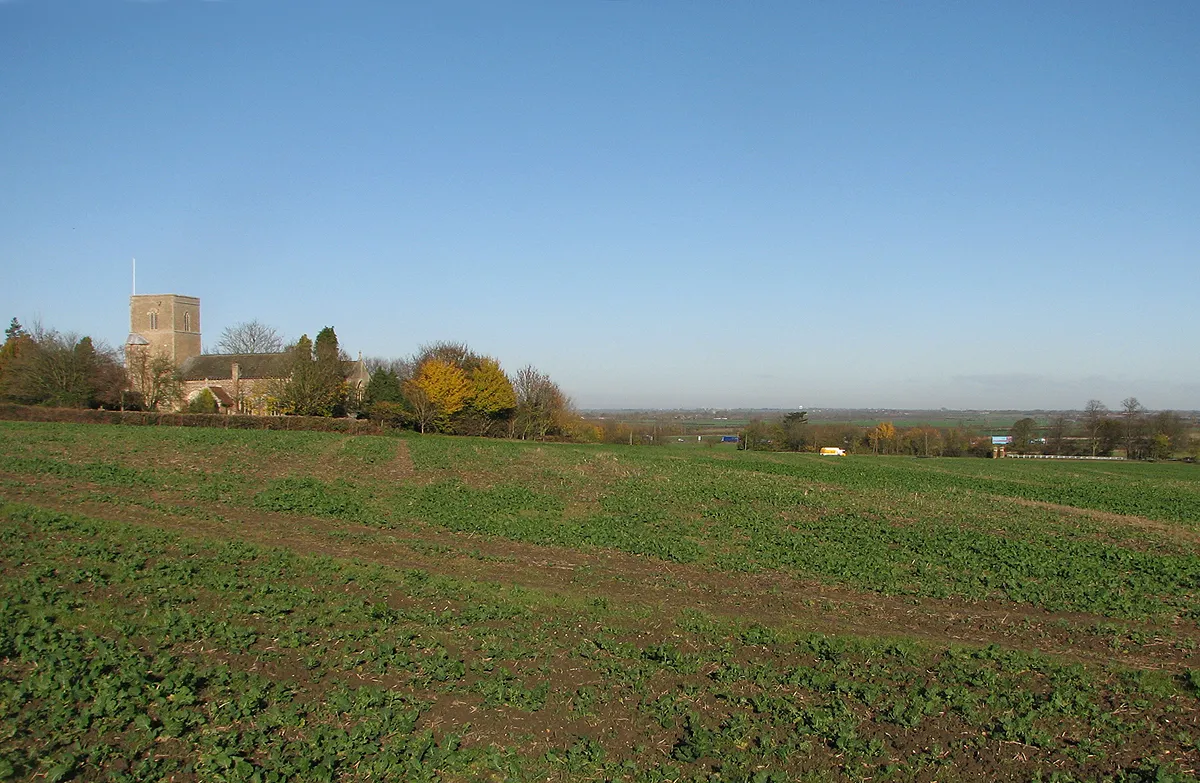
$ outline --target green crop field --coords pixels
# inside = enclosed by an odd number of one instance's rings
[[[1200,771],[1200,469],[1192,465],[759,454],[726,450],[554,445],[460,438],[0,422],[0,780],[445,781],[623,780],[628,781],[1186,781]]]

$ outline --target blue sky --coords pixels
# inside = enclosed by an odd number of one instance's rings
[[[419,3],[346,0],[6,0],[0,11],[0,314],[121,344],[127,333],[131,257],[138,259],[138,290],[200,296],[206,346],[233,322],[259,318],[292,339],[332,324],[349,352],[399,357],[434,339],[462,340],[514,370],[529,362],[550,373],[582,407],[676,406],[1078,408],[1095,396],[1113,407],[1130,394],[1152,408],[1200,408],[1200,271],[1200,2],[726,2],[695,0],[469,0]]]

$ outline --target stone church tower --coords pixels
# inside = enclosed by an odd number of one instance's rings
[[[140,353],[150,356],[165,354],[175,366],[181,366],[187,359],[201,355],[200,302],[199,298],[168,294],[130,296],[130,332],[126,345],[126,360],[128,364],[133,356]]]

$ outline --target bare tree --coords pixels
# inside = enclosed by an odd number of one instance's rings
[[[423,434],[435,423],[438,412],[438,407],[435,401],[417,384],[410,380],[404,383],[405,396],[412,408],[419,431]]]
[[[140,350],[128,355],[128,370],[132,387],[142,395],[143,405],[146,410],[157,410],[161,407],[175,408],[179,405],[183,397],[184,385],[182,375],[169,356],[162,352],[151,354],[147,351]]]
[[[255,354],[280,353],[285,349],[283,339],[275,329],[256,320],[236,324],[223,330],[217,346],[217,352],[223,354]]]
[[[1145,456],[1142,442],[1144,415],[1145,409],[1137,398],[1132,396],[1122,400],[1123,433],[1127,459],[1137,459]]]
[[[375,356],[364,357],[364,363],[369,374],[374,374],[378,369],[395,375],[398,380],[403,381],[409,380],[414,376],[417,363],[416,358],[405,357],[399,358],[391,358]]]
[[[1187,423],[1179,413],[1172,411],[1160,411],[1151,418],[1150,428],[1155,437],[1165,436],[1169,446],[1169,454],[1184,447],[1187,441]]]
[[[1066,417],[1060,414],[1053,417],[1050,422],[1050,426],[1047,435],[1047,453],[1057,455],[1063,455],[1066,453],[1068,424]]]
[[[1104,423],[1107,418],[1108,409],[1106,405],[1099,400],[1090,399],[1085,407],[1083,423],[1091,451],[1091,456],[1095,457],[1100,443]]]
[[[452,365],[456,366],[468,374],[474,371],[479,365],[484,357],[476,353],[464,343],[443,340],[421,345],[416,354],[411,360],[414,374],[419,367],[431,358],[438,359]]]
[[[516,372],[513,383],[517,399],[516,416],[512,419],[513,435],[524,439],[532,437],[540,439],[556,430],[567,430],[572,412],[571,401],[548,375],[539,371],[530,364]]]

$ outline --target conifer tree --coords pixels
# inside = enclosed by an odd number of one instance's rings
[[[283,412],[295,415],[316,416],[345,416],[347,397],[347,387],[342,367],[343,357],[338,346],[336,334],[332,327],[325,327],[318,334],[315,344],[304,334],[291,349],[290,376],[280,395]]]

